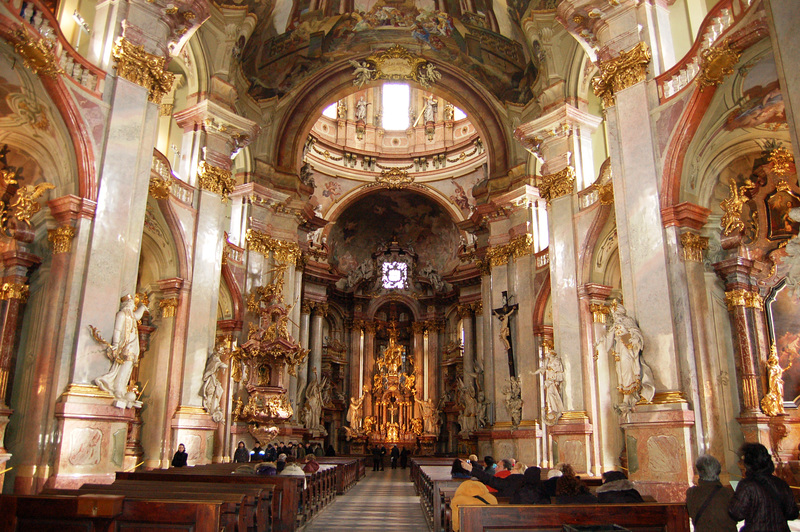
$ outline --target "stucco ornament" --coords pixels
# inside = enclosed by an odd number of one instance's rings
[[[792,237],[784,248],[787,255],[782,261],[789,266],[786,274],[786,285],[791,295],[796,299],[800,299],[800,235],[796,235]],[[800,222],[800,206],[789,210],[788,215],[793,221]]]
[[[544,366],[536,371],[535,374],[544,374],[544,383],[546,406],[545,423],[548,425],[555,425],[561,416],[563,411],[563,403],[561,395],[561,385],[564,380],[564,370],[562,362],[556,351],[548,349],[545,360]]]
[[[521,397],[521,379],[518,377],[509,377],[508,381],[503,387],[501,391],[505,398],[505,405],[511,420],[512,428],[517,429],[521,422],[523,401]]]
[[[227,366],[221,359],[223,349],[221,345],[211,353],[207,361],[203,377],[203,386],[201,392],[203,399],[203,406],[211,415],[213,421],[218,422],[224,420],[224,414],[220,405],[222,397],[224,393],[224,389],[218,375],[218,370]]]

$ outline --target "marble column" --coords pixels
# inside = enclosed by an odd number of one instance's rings
[[[301,302],[300,327],[300,344],[302,348],[310,351],[310,342],[311,314],[313,307],[313,302],[307,301]],[[303,362],[297,369],[298,377],[295,401],[295,411],[299,413],[304,405],[304,395],[306,386],[308,382],[308,370],[309,360],[307,355]]]
[[[364,403],[364,416],[373,416],[377,413],[373,411],[372,404],[377,395],[373,387],[373,378],[375,358],[375,349],[374,345],[375,341],[376,323],[368,321],[364,323],[364,360],[365,364],[364,368],[364,383],[369,386],[372,395],[366,399]]]
[[[314,305],[311,318],[311,331],[310,344],[311,350],[308,371],[308,377],[310,383],[315,377],[319,382],[322,377],[322,364],[323,332],[324,334],[323,324],[324,320],[327,315],[327,304],[319,302]]]
[[[425,400],[429,398],[427,390],[425,386],[424,357],[424,337],[426,326],[424,322],[412,322],[412,353],[415,371],[415,379],[418,398]],[[421,413],[418,409],[417,416],[421,418]],[[438,369],[438,359],[436,363]]]
[[[472,375],[475,369],[474,364],[475,349],[474,348],[474,337],[473,314],[470,304],[459,304],[457,308],[458,315],[461,320],[464,333],[464,339],[462,355],[463,363],[464,383],[468,386],[474,382]]]

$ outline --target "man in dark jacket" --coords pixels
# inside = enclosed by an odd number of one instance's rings
[[[709,455],[698,456],[695,466],[699,477],[697,485],[689,488],[686,493],[686,504],[688,513],[693,522],[695,532],[737,532],[736,522],[728,514],[728,509],[733,492],[730,486],[723,486],[719,479],[721,465],[717,459]]]
[[[395,469],[397,468],[397,464],[400,457],[400,451],[396,444],[394,445],[391,450],[390,456],[391,460],[391,469]]]
[[[371,452],[373,460],[373,471],[379,471],[381,468],[382,457],[381,450],[376,443]]]
[[[635,488],[634,484],[628,480],[624,472],[617,471],[607,471],[602,474],[603,483],[596,491],[598,502],[602,504],[616,504],[639,503],[644,502],[640,494]]]

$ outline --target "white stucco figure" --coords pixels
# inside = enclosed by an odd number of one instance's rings
[[[549,425],[555,425],[563,412],[563,403],[561,395],[561,385],[564,380],[564,370],[562,362],[555,350],[548,350],[545,357],[544,366],[536,371],[535,374],[544,374],[544,383],[546,407],[545,423]]]
[[[316,379],[316,372],[306,388],[305,399],[305,410],[306,410],[304,422],[306,429],[324,432],[325,430],[321,423],[321,419],[323,403],[323,397],[322,392],[326,379],[321,383]]]
[[[127,295],[121,299],[121,309],[116,313],[114,331],[111,344],[106,346],[106,354],[111,359],[112,365],[110,371],[95,380],[95,384],[101,389],[113,395],[116,399],[115,406],[122,408],[140,407],[141,403],[136,400],[136,393],[128,390],[131,376],[134,367],[138,362],[140,353],[138,331],[138,322],[148,310],[146,306],[141,304],[134,309],[134,300],[131,295]]]
[[[357,432],[361,430],[362,418],[361,411],[365,395],[362,393],[360,398],[350,397],[350,404],[346,415],[346,419],[350,424],[351,429]]]
[[[463,407],[458,419],[461,429],[460,434],[467,435],[476,430],[477,424],[478,402],[476,398],[474,386],[472,384],[466,385],[462,379],[459,379],[459,390]]]
[[[522,419],[522,411],[523,401],[521,397],[521,383],[519,377],[509,377],[508,381],[503,387],[501,392],[505,397],[505,405],[508,413],[511,419],[512,428],[518,428]]]
[[[786,272],[786,285],[791,295],[796,299],[800,299],[800,235],[796,235],[789,240],[784,249],[787,255],[782,261],[789,266]],[[788,217],[795,222],[800,222],[800,207],[789,209]]]
[[[365,98],[362,95],[356,103],[355,114],[355,119],[358,121],[366,121],[367,115],[367,108],[368,104]]]
[[[437,434],[438,430],[438,412],[434,405],[432,400],[424,400],[416,397],[415,400],[420,409],[423,420],[425,434]]]
[[[203,406],[211,415],[213,421],[218,422],[224,420],[224,414],[220,405],[222,397],[224,393],[224,389],[218,375],[218,370],[225,367],[225,363],[221,360],[222,346],[211,352],[207,361],[203,377],[203,384],[201,396],[203,397]]]
[[[604,356],[610,353],[614,358],[618,381],[618,390],[623,396],[623,401],[614,408],[622,414],[632,411],[639,400],[643,398],[647,402],[651,402],[655,392],[652,371],[642,358],[643,342],[643,336],[634,319],[627,315],[626,310],[623,305],[616,303],[610,315],[611,321],[607,328],[606,335],[598,341],[596,348],[598,355]]]
[[[423,113],[423,118],[426,123],[431,122],[435,122],[436,115],[438,108],[438,100],[432,95],[431,95],[425,99],[425,107]]]

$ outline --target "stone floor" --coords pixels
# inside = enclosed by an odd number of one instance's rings
[[[304,527],[303,532],[323,532],[340,530],[349,532],[364,531],[399,532],[427,532],[428,527],[423,515],[419,497],[415,494],[408,469],[391,470],[388,466],[384,472],[374,472],[368,469],[364,478],[345,494],[337,496],[335,500],[308,524]]]

